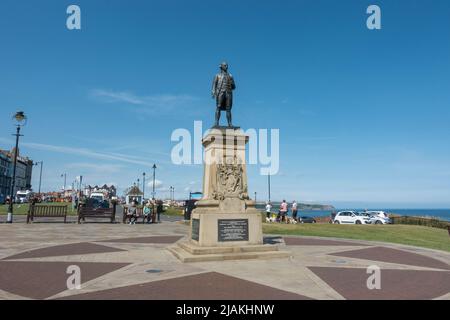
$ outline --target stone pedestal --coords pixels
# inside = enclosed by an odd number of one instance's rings
[[[249,139],[239,128],[214,128],[203,139],[205,161],[203,183],[203,198],[196,203],[196,209],[192,212],[190,228],[189,240],[180,242],[168,249],[182,261],[186,262],[257,258],[284,257],[289,256],[287,252],[279,251],[277,246],[263,244],[262,225],[262,217],[260,212],[256,210],[254,201],[249,199],[248,193],[247,174],[245,161],[246,145]]]

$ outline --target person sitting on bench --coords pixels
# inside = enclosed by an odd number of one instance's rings
[[[135,224],[137,220],[137,202],[134,200],[133,200],[130,207],[128,208],[127,215],[128,216],[130,221],[129,224]]]
[[[145,205],[143,209],[144,223],[146,219],[147,221],[147,223],[151,223],[152,217],[152,204],[150,200],[148,200],[148,201]]]

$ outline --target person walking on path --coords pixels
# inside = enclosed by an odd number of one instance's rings
[[[281,222],[286,222],[286,217],[288,209],[288,205],[286,201],[287,200],[283,200],[283,201],[280,205]]]
[[[157,203],[157,209],[156,207],[157,213],[157,221],[158,223],[162,222],[160,220],[160,216],[163,211],[163,204],[162,200],[158,200]]]
[[[292,216],[292,218],[296,221],[298,221],[297,218],[298,211],[297,206],[297,202],[294,200],[291,206]]]
[[[267,219],[270,219],[272,206],[270,202],[267,202],[265,209],[266,211],[266,215]]]

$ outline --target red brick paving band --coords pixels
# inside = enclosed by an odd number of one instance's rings
[[[76,265],[80,267],[81,273],[81,282],[84,283],[126,266],[130,264],[125,263],[73,262],[44,262],[22,261],[0,261],[0,289],[20,296],[36,299],[45,299],[63,291],[67,290],[67,280],[70,276],[67,272],[67,268],[71,265]]]
[[[366,244],[356,243],[357,242],[339,241],[335,240],[319,239],[310,238],[290,237],[284,237],[285,244],[288,245],[304,245],[325,246],[367,246]]]
[[[448,293],[450,290],[450,272],[444,271],[395,270],[389,269],[381,269],[381,289],[374,289],[370,290],[367,286],[367,280],[370,276],[365,268],[347,268],[325,267],[307,267],[346,299],[355,300],[371,300],[369,299],[386,300],[431,299],[436,298]]]
[[[368,260],[381,261],[391,263],[403,264],[408,265],[431,268],[450,270],[450,265],[442,261],[422,255],[406,251],[382,247],[371,247],[362,249],[347,251],[331,254],[334,256],[363,259]]]
[[[99,242],[120,243],[134,243],[155,244],[171,244],[176,242],[182,238],[184,237],[182,236],[149,236],[149,237],[127,238],[118,239],[114,239],[98,241]]]
[[[97,253],[119,252],[124,250],[116,248],[112,248],[107,246],[91,243],[86,242],[84,243],[77,243],[61,245],[47,247],[33,250],[29,250],[18,254],[7,257],[1,260],[8,260],[27,259],[32,258],[51,257],[58,256],[79,255]]]
[[[113,300],[117,299],[138,300],[242,300],[300,300],[311,299],[304,296],[230,276],[214,272],[210,272],[200,274],[187,276],[165,280],[151,282],[106,290],[66,297],[61,299],[91,300],[102,299]]]

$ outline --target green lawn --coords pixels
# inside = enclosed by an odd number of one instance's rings
[[[428,227],[409,225],[342,225],[332,224],[302,224],[292,225],[263,223],[263,233],[268,234],[294,235],[330,237],[376,241],[395,243],[448,251],[450,252],[450,237],[447,230]]]
[[[173,216],[183,216],[184,214],[183,209],[181,208],[168,207],[163,213],[164,215]]]
[[[13,213],[16,214],[21,215],[26,215],[28,212],[29,204],[15,204],[13,209]],[[74,214],[76,214],[76,211],[72,209],[72,204],[63,202],[62,203],[56,202],[54,203],[42,203],[42,205],[67,205],[68,207],[68,213],[69,215]],[[8,214],[7,213],[8,209],[8,205],[0,205],[0,215]]]

